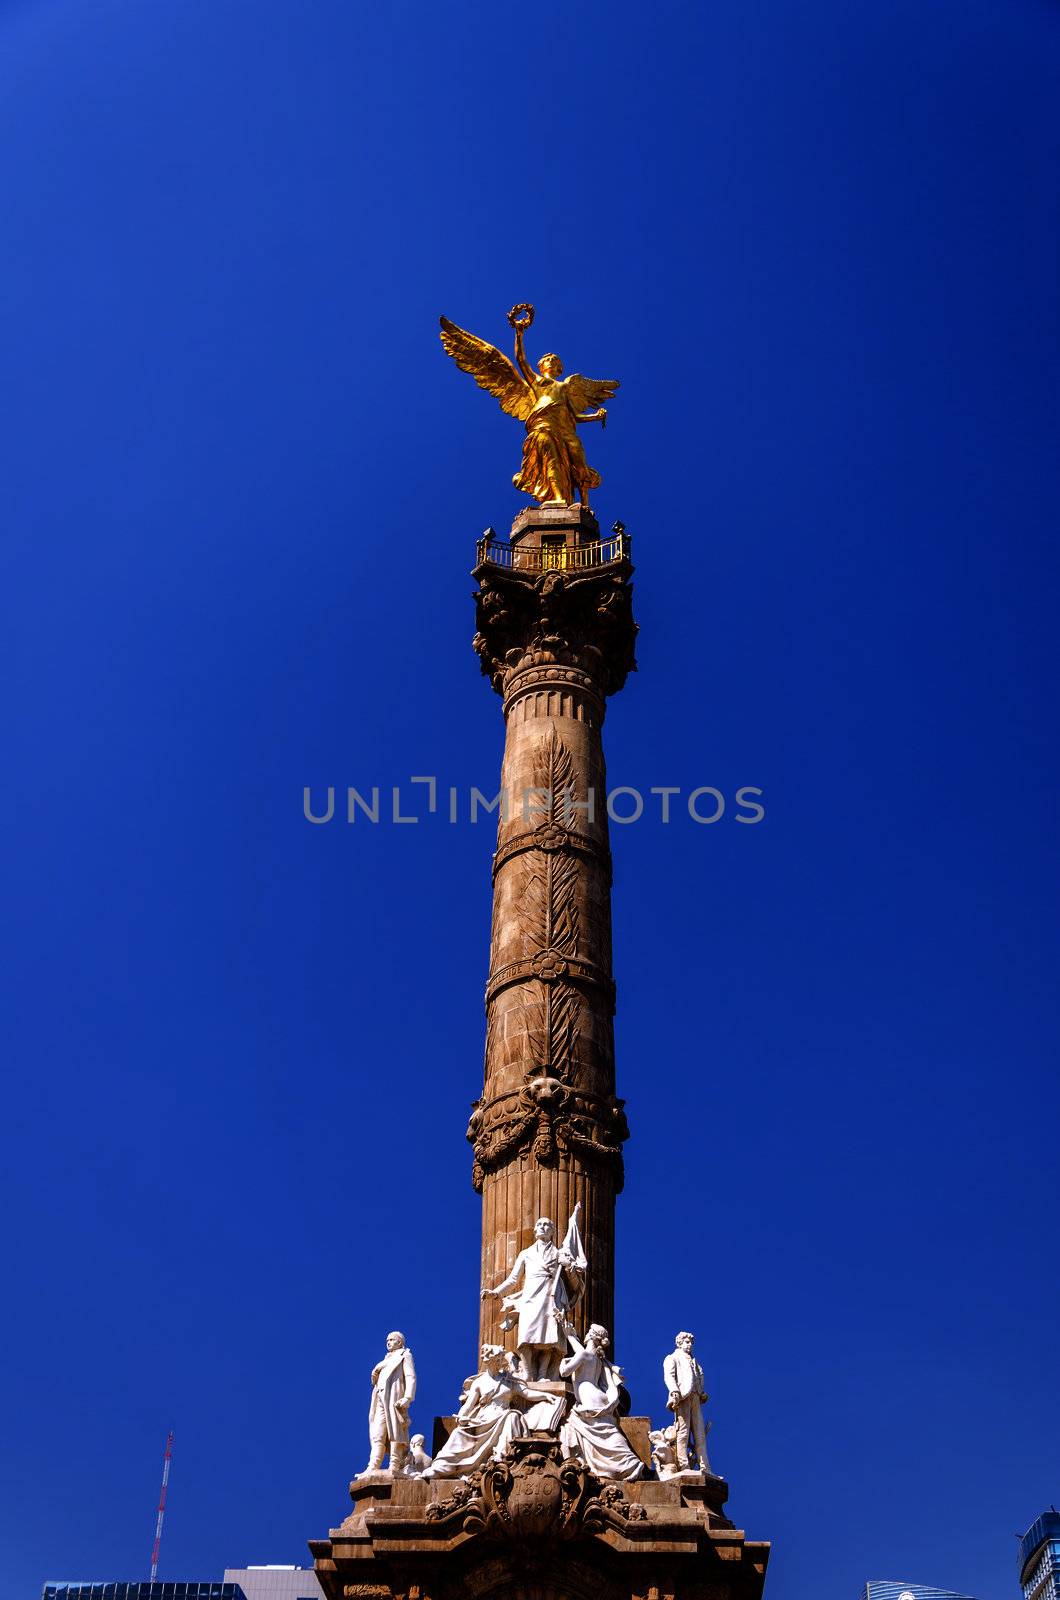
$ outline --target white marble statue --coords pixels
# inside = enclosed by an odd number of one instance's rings
[[[484,1344],[481,1353],[482,1368],[474,1379],[457,1414],[457,1426],[422,1475],[425,1479],[460,1477],[503,1455],[512,1439],[524,1436],[528,1431],[519,1407],[526,1403],[522,1381],[513,1373],[507,1352],[500,1345]]]
[[[553,1377],[565,1349],[563,1323],[567,1313],[582,1291],[587,1263],[578,1225],[581,1204],[579,1200],[570,1219],[563,1243],[557,1250],[554,1225],[548,1217],[539,1218],[534,1227],[534,1242],[519,1253],[508,1276],[494,1288],[482,1288],[482,1299],[504,1296],[506,1317],[501,1326],[507,1328],[517,1321],[517,1346],[523,1378],[532,1381]]]
[[[644,1464],[631,1448],[618,1423],[616,1412],[620,1397],[621,1369],[608,1362],[604,1356],[610,1340],[605,1329],[596,1323],[588,1329],[584,1346],[568,1325],[565,1336],[573,1352],[560,1362],[560,1376],[571,1379],[574,1391],[574,1403],[559,1433],[564,1454],[580,1456],[594,1475],[600,1478],[631,1480],[644,1474]]]
[[[671,1424],[667,1427],[649,1432],[649,1441],[651,1446],[653,1466],[660,1480],[665,1480],[677,1476],[680,1470],[678,1466],[675,1444],[676,1440],[676,1426]]]
[[[668,1393],[667,1406],[675,1414],[675,1447],[679,1471],[686,1471],[690,1469],[689,1438],[691,1432],[699,1470],[710,1475],[706,1444],[707,1426],[703,1420],[702,1405],[709,1398],[705,1391],[703,1370],[693,1354],[694,1336],[684,1330],[675,1336],[675,1349],[664,1359],[663,1370]]]
[[[416,1392],[416,1372],[411,1350],[407,1347],[402,1332],[394,1331],[387,1335],[386,1344],[387,1354],[372,1370],[373,1391],[369,1414],[370,1459],[361,1477],[383,1471],[383,1458],[389,1448],[391,1474],[397,1476],[403,1474],[408,1451],[409,1431],[409,1408]]]
[[[699,1472],[688,1469],[683,1469],[679,1466],[676,1449],[677,1433],[677,1423],[672,1423],[664,1428],[650,1431],[648,1435],[652,1453],[652,1462],[658,1477],[662,1481],[678,1479],[699,1479]]]
[[[432,1458],[425,1450],[425,1436],[421,1434],[414,1434],[410,1441],[406,1470],[406,1476],[420,1476],[432,1465]]]

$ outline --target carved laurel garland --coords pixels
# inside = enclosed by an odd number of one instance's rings
[[[542,1166],[555,1165],[564,1151],[586,1163],[610,1167],[616,1193],[622,1190],[624,1173],[621,1147],[629,1132],[623,1102],[615,1096],[607,1100],[581,1094],[555,1077],[528,1075],[520,1094],[504,1096],[488,1104],[475,1102],[466,1135],[475,1152],[472,1183],[480,1193],[487,1173],[497,1170],[532,1143],[532,1153]]]
[[[577,904],[579,861],[572,854],[547,848],[533,849],[533,865],[527,879],[525,897],[520,919],[524,956],[529,957],[545,951],[554,951],[560,955],[576,955],[578,951],[579,923]],[[576,768],[570,753],[553,726],[538,752],[534,765],[534,782],[537,789],[548,792],[549,801],[545,827],[549,833],[562,827],[566,796],[574,791]]]
[[[523,956],[573,957],[578,954],[580,927],[577,899],[579,863],[575,856],[548,848],[534,851],[534,864],[526,882]],[[558,978],[562,968],[557,960],[554,981],[535,984],[541,995],[538,1023],[530,1029],[534,1061],[527,1081],[549,1076],[569,1085],[577,1065],[578,1026],[581,998],[575,986]],[[569,751],[553,726],[535,761],[535,785],[549,794],[546,829],[558,830],[564,797],[573,790],[576,769]],[[535,1149],[539,1159],[548,1160],[545,1150],[555,1153],[550,1113],[559,1109],[559,1100],[538,1094],[541,1115]],[[543,963],[538,968],[545,975]]]

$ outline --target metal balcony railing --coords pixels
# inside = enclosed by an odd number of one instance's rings
[[[477,543],[477,563],[520,571],[535,573],[550,570],[586,571],[630,559],[630,536],[623,531],[590,544],[574,546],[544,544],[534,547],[513,545],[491,533],[485,534]]]

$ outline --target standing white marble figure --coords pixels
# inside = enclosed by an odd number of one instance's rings
[[[534,1228],[534,1242],[519,1253],[508,1276],[494,1288],[484,1287],[480,1294],[483,1299],[506,1295],[521,1284],[521,1289],[504,1300],[504,1308],[517,1322],[517,1348],[524,1378],[530,1381],[552,1377],[565,1348],[562,1324],[568,1311],[582,1291],[587,1263],[578,1225],[581,1204],[579,1200],[570,1219],[563,1243],[557,1250],[554,1225],[548,1217],[538,1218]]]
[[[381,1471],[384,1457],[389,1447],[391,1473],[397,1476],[403,1474],[408,1451],[409,1431],[409,1408],[416,1394],[416,1373],[412,1353],[407,1347],[402,1333],[394,1330],[386,1338],[387,1355],[372,1370],[373,1391],[369,1414],[370,1458],[362,1476]]]
[[[675,1336],[675,1349],[664,1360],[663,1371],[668,1393],[667,1407],[674,1412],[676,1430],[675,1447],[679,1471],[689,1470],[689,1436],[691,1431],[700,1470],[710,1475],[706,1444],[707,1426],[703,1420],[702,1405],[709,1397],[705,1391],[703,1370],[693,1354],[694,1336],[684,1330]]]
[[[422,1475],[426,1479],[460,1477],[503,1455],[512,1439],[524,1436],[528,1430],[522,1416],[514,1407],[525,1402],[522,1382],[512,1371],[507,1352],[500,1345],[484,1344],[481,1351],[481,1370],[472,1381],[457,1415],[457,1426]]]
[[[589,1329],[583,1346],[568,1325],[566,1336],[573,1353],[560,1361],[560,1376],[572,1378],[575,1402],[559,1433],[564,1455],[580,1455],[593,1474],[601,1478],[632,1480],[644,1474],[644,1464],[631,1448],[620,1427],[615,1414],[620,1398],[621,1369],[608,1362],[604,1356],[609,1342],[606,1329],[594,1323]]]

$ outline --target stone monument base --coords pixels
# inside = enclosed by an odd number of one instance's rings
[[[354,1480],[350,1487],[354,1511],[326,1539],[310,1541],[317,1576],[328,1600],[534,1600],[760,1600],[770,1545],[748,1540],[723,1513],[729,1486],[719,1478],[695,1474],[672,1481],[600,1482],[577,1460],[563,1459],[555,1437],[534,1434],[515,1441],[507,1457],[463,1479],[425,1481],[412,1478]]]

